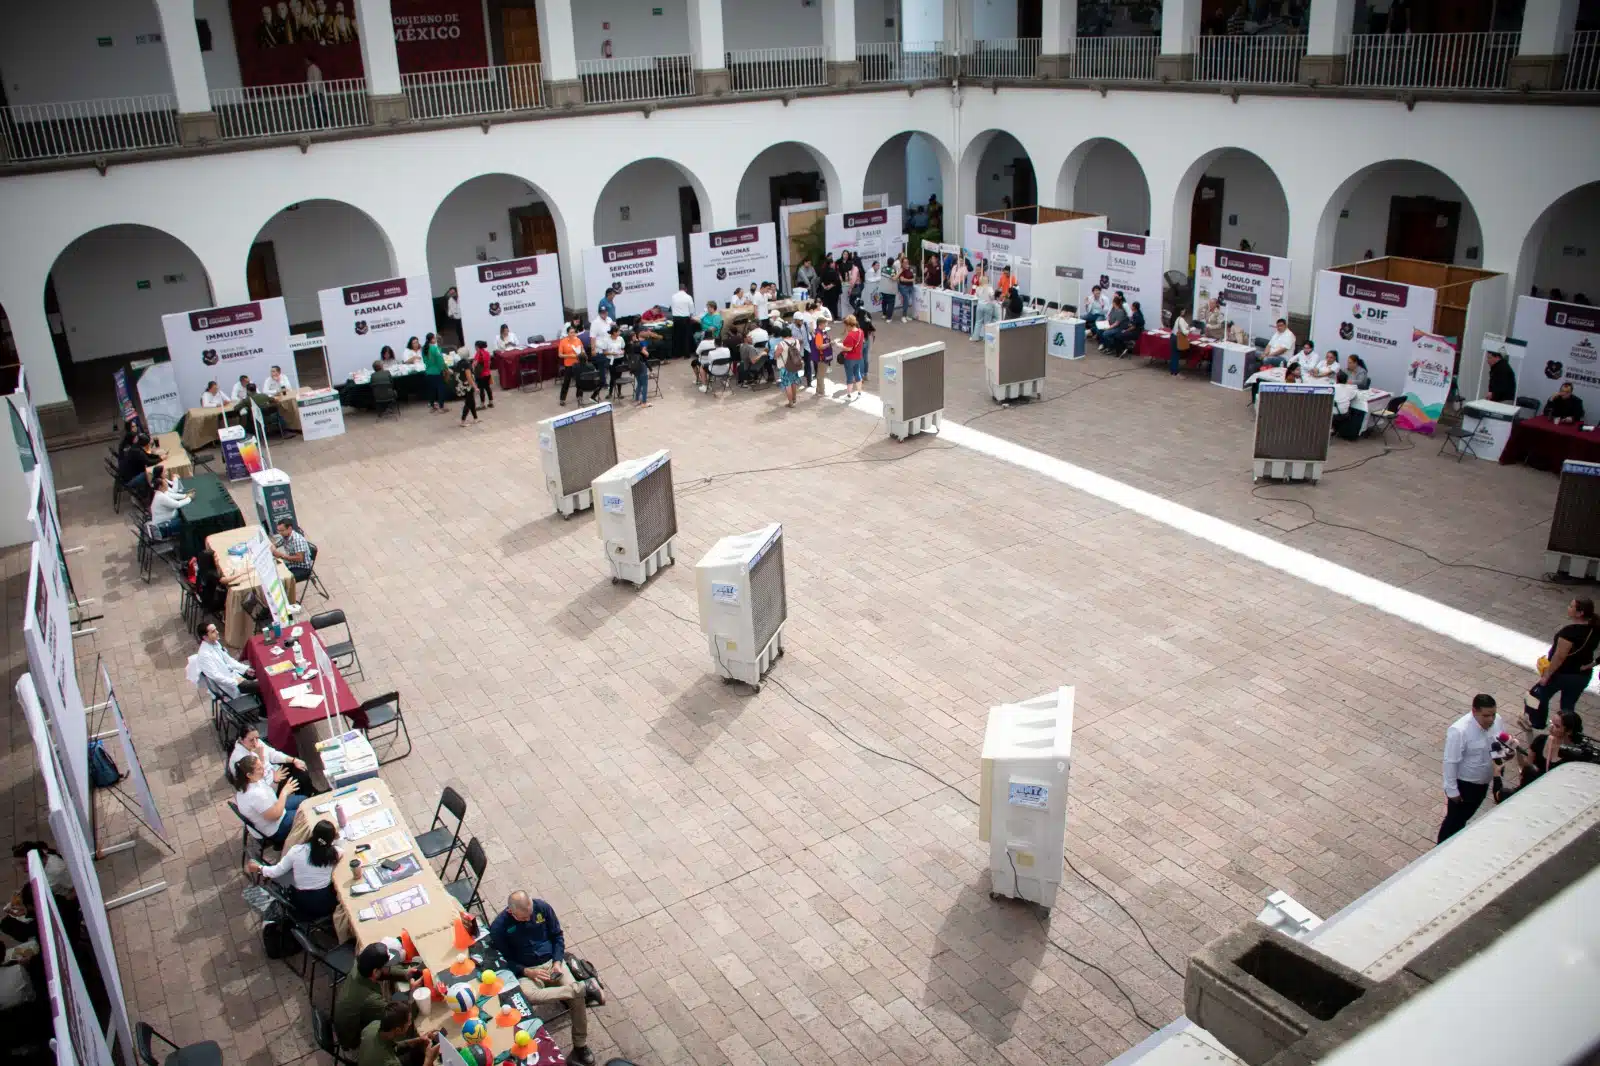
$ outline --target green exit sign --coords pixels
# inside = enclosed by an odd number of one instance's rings
[[[657,7],[652,9],[652,16],[659,17],[663,15],[663,8]]]
[[[147,290],[151,288],[151,282],[148,280],[136,280],[136,289],[141,290]]]
[[[108,48],[113,46],[113,38],[109,36],[97,37],[97,46],[103,48]]]

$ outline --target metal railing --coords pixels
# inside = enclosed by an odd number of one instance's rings
[[[1475,33],[1429,33],[1394,35],[1363,34],[1351,36],[1346,71],[1346,85],[1442,89],[1505,89],[1508,63],[1516,55],[1520,37],[1519,32],[1483,32]]]
[[[1566,64],[1563,89],[1567,91],[1600,91],[1600,31],[1582,31],[1574,34]]]
[[[751,92],[823,86],[828,82],[824,46],[796,46],[727,51],[725,56],[732,92]]]
[[[591,103],[608,103],[692,96],[697,91],[691,55],[683,54],[577,61],[577,72],[584,91],[584,101]]]
[[[933,42],[878,42],[858,43],[857,57],[863,82],[884,82],[937,80],[955,76],[959,69],[959,58],[948,42],[937,41]]]
[[[1156,60],[1160,53],[1160,36],[1116,36],[1079,38],[1076,42],[1076,50],[1072,66],[1072,78],[1080,80],[1156,80]]]
[[[219,136],[223,139],[240,139],[369,125],[368,97],[365,78],[325,80],[318,89],[304,83],[210,90],[211,103],[218,120]]]
[[[4,136],[9,160],[18,161],[89,155],[170,146],[180,143],[175,98],[172,94],[147,95],[39,104],[23,104],[0,108],[0,130]]]
[[[545,106],[540,63],[521,64],[402,74],[401,79],[402,90],[407,99],[410,117],[418,120],[536,110]]]
[[[1033,78],[1037,76],[1041,42],[1039,38],[1014,38],[970,41],[961,56],[962,72],[965,76],[977,78]]]
[[[1300,61],[1307,52],[1307,36],[1270,34],[1246,36],[1205,35],[1198,37],[1194,63],[1194,80],[1242,83],[1294,83],[1298,81]]]

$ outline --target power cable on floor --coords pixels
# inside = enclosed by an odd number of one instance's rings
[[[687,479],[677,495],[681,498],[697,495],[707,490],[718,481],[739,476],[800,470],[816,470],[848,465],[864,465],[899,462],[928,451],[955,449],[957,445],[931,443],[914,445],[896,455],[872,457],[838,458],[865,446],[878,432],[875,424],[865,438],[857,445],[821,457],[765,467],[735,469]]]
[[[961,425],[966,426],[989,416],[1015,409],[1033,409],[1067,397],[1080,390],[1094,384],[1135,372],[1134,368],[1113,371],[1103,375],[1091,375],[1090,380],[1079,383],[1059,393],[1037,400],[1032,400],[1026,403],[1003,403],[989,410],[983,411],[963,421]]]

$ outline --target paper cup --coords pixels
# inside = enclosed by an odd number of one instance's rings
[[[419,985],[412,990],[412,996],[418,1014],[425,1014],[431,1006],[431,993],[428,988]]]

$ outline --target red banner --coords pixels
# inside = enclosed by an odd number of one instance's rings
[[[305,83],[308,73],[307,58],[314,62],[325,80],[361,77],[363,68],[359,35],[368,29],[357,24],[355,0],[229,0],[242,84],[249,86]],[[482,0],[391,0],[392,26],[401,73],[483,67],[488,62]]]

